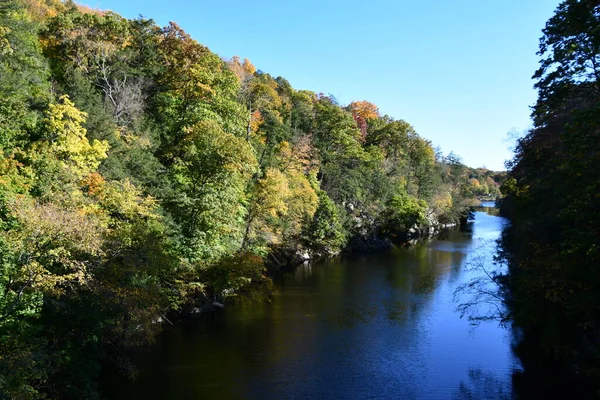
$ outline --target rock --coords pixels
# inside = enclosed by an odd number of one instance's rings
[[[343,253],[370,253],[376,251],[383,251],[391,249],[393,245],[390,239],[373,233],[365,234],[358,233],[350,239]]]

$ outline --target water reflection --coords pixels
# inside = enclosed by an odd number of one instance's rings
[[[476,208],[479,211],[485,212],[487,214],[493,216],[500,216],[500,212],[498,208],[495,207],[495,203],[490,201],[484,201],[480,206]]]
[[[501,379],[499,379],[492,374],[484,372],[480,369],[471,369],[469,372],[469,379],[466,381],[461,381],[458,391],[454,398],[458,400],[485,400],[489,399],[508,400],[514,398],[514,394],[508,382]]]
[[[484,242],[498,235],[503,222],[490,211],[483,209],[477,213],[471,232],[452,231],[439,238],[384,254],[343,258],[301,267],[279,279],[271,302],[253,302],[243,307],[230,307],[167,330],[153,348],[133,357],[142,370],[136,383],[119,382],[110,385],[106,391],[108,398],[147,399],[253,398],[268,399],[299,398],[402,398],[409,399],[472,398],[503,399],[510,390],[511,373],[517,363],[511,354],[508,333],[494,325],[486,325],[472,332],[468,322],[459,318],[452,297],[454,289],[474,276],[465,267],[474,250]]]

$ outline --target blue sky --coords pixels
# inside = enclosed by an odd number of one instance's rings
[[[93,7],[113,10],[130,19],[142,15],[153,19],[162,26],[173,20],[200,42],[225,59],[235,55],[249,59],[257,68],[274,76],[284,76],[295,88],[333,94],[343,105],[355,100],[367,100],[379,105],[380,112],[411,123],[420,135],[430,140],[446,154],[453,150],[471,167],[485,166],[495,170],[504,169],[504,161],[511,157],[509,131],[525,131],[530,125],[530,108],[536,98],[531,77],[538,64],[537,47],[542,28],[560,0],[373,0],[360,2],[351,0],[262,1],[258,2],[231,0],[227,1],[89,0],[82,2]]]

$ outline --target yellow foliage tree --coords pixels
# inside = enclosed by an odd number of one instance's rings
[[[245,82],[249,81],[253,76],[256,71],[255,67],[247,58],[241,61],[239,56],[233,56],[227,63],[228,67],[234,72],[240,83],[243,86]]]
[[[453,203],[452,196],[449,190],[443,190],[445,191],[440,191],[435,195],[430,203],[430,208],[433,213],[438,216],[446,214],[452,207]]]
[[[16,287],[22,287],[22,293],[33,289],[58,295],[70,285],[82,285],[90,281],[90,271],[102,262],[104,253],[103,246],[103,237],[107,230],[106,224],[99,218],[94,215],[62,207],[51,203],[39,204],[32,199],[25,196],[17,196],[10,200],[11,215],[19,222],[19,228],[0,232],[0,237],[8,247],[8,253],[17,260],[19,275],[14,277]]]
[[[318,196],[311,184],[303,173],[291,170],[286,175],[288,180],[289,190],[289,196],[287,200],[287,214],[281,218],[283,227],[283,232],[284,236],[295,236],[299,234],[305,222],[311,220],[318,206]]]
[[[257,136],[259,133],[259,129],[264,120],[260,111],[256,110],[251,114],[250,118],[249,129],[249,134],[253,136]]]
[[[270,168],[266,170],[263,178],[259,179],[255,184],[251,193],[251,201],[246,224],[246,228],[242,244],[242,248],[246,248],[250,240],[259,239],[275,242],[277,241],[276,234],[272,229],[273,225],[268,223],[269,219],[284,216],[288,211],[287,201],[290,196],[290,192],[289,181],[285,174],[274,168]]]
[[[379,117],[379,110],[376,105],[365,100],[361,101],[355,101],[349,104],[349,108],[353,115],[353,116],[357,116],[361,117],[365,120],[370,120],[375,119]]]
[[[80,179],[95,171],[102,160],[106,158],[109,147],[107,142],[94,139],[91,143],[86,136],[86,129],[81,125],[86,121],[87,114],[77,109],[74,104],[67,96],[63,94],[57,104],[51,104],[46,114],[45,124],[49,138],[44,144],[52,155],[61,162],[63,166]]]
[[[312,144],[312,140],[310,136],[301,136],[295,140],[295,143],[291,144],[286,141],[281,142],[279,146],[279,163],[282,170],[287,171],[292,171],[301,172],[305,174],[309,174],[318,170],[319,165],[317,151]]]

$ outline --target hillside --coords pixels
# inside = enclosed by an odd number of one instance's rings
[[[457,223],[467,215],[477,196],[498,196],[499,174],[466,168],[457,156],[439,154],[408,122],[380,114],[375,104],[361,100],[342,106],[333,97],[294,88],[284,79],[258,70],[246,59],[223,60],[172,23],[162,28],[149,19],[128,20],[114,13],[87,9],[68,2],[27,0],[0,2],[0,243],[2,262],[0,277],[0,386],[1,398],[93,398],[101,359],[127,371],[129,363],[121,357],[122,349],[147,343],[160,328],[157,318],[192,311],[202,297],[269,286],[265,265],[278,264],[281,257],[321,257],[349,250],[348,243],[377,241],[401,242],[411,228]]]

